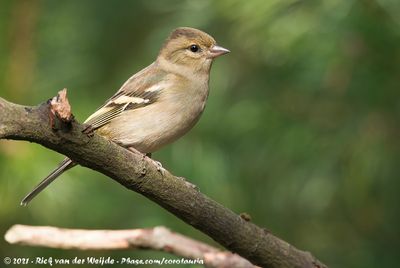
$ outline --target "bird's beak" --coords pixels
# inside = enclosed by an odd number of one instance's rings
[[[209,50],[210,54],[209,57],[211,58],[215,58],[222,55],[226,54],[230,52],[231,51],[227,49],[217,45],[213,45],[215,46],[211,47],[210,52]]]

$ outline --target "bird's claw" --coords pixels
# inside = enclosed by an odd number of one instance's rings
[[[92,125],[86,124],[84,124],[84,130],[83,128],[82,133],[86,134],[89,137],[93,137],[94,135],[94,127],[93,129]]]
[[[164,177],[166,169],[163,168],[162,164],[158,161],[155,160],[151,158],[151,153],[144,154],[140,152],[136,149],[133,147],[128,147],[128,150],[135,153],[139,153],[143,155],[143,159],[146,158],[151,162],[157,167],[157,171],[160,172]]]
[[[149,158],[153,163],[156,167],[158,172],[160,172],[164,177],[166,169],[163,168],[162,164],[158,161],[154,160],[150,158]]]

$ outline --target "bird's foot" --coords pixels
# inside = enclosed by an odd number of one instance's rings
[[[148,155],[142,153],[135,148],[133,147],[127,147],[128,150],[136,154],[140,154],[144,156],[144,157]]]
[[[151,158],[147,156],[146,156],[156,167],[158,172],[159,171],[162,175],[163,177],[165,174],[166,169],[163,168],[162,164],[158,161],[154,160]]]
[[[93,137],[94,135],[94,127],[93,129],[92,125],[86,124],[84,124],[84,130],[83,128],[82,133],[86,134],[89,137]]]
[[[148,153],[144,154],[139,151],[133,147],[128,147],[128,150],[135,153],[139,153],[143,155],[143,158],[146,158],[156,166],[158,172],[160,172],[162,176],[164,176],[166,171],[167,170],[163,168],[162,164],[158,161],[155,160],[151,158],[151,153]]]

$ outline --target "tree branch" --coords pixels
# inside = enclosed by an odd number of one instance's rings
[[[34,107],[23,106],[11,103],[0,98],[0,139],[26,140],[37,143],[67,156],[81,165],[103,173],[126,187],[147,197],[166,209],[181,219],[209,236],[229,250],[249,260],[254,264],[264,267],[327,267],[309,253],[299,250],[267,231],[243,219],[231,211],[201,193],[194,187],[183,179],[175,176],[168,172],[160,173],[155,165],[141,154],[132,152],[95,134],[91,136],[82,133],[84,126],[73,120],[65,122],[58,118],[57,113],[53,113],[54,107],[47,103]],[[63,98],[58,98],[61,102]]]
[[[163,226],[145,229],[123,230],[95,230],[69,229],[44,226],[13,225],[5,235],[5,240],[11,244],[15,244],[46,247],[64,249],[89,250],[113,250],[136,249],[149,249],[162,251],[186,258],[202,260],[206,267],[219,268],[229,267],[234,268],[251,268],[255,267],[248,261],[238,255],[228,252],[224,252],[214,247],[173,232]]]

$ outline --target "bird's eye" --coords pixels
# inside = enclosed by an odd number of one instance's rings
[[[192,44],[189,48],[190,51],[194,53],[199,52],[200,49],[198,45],[193,44],[193,46]]]

